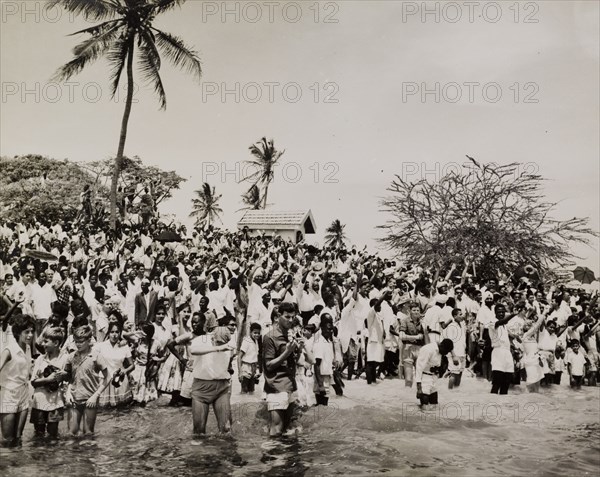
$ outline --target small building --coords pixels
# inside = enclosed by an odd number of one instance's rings
[[[314,234],[316,229],[314,219],[310,210],[293,211],[257,210],[247,210],[236,226],[241,230],[246,228],[251,236],[259,235],[263,233],[271,236],[280,235],[284,241],[290,240],[295,243],[304,239],[306,234]]]

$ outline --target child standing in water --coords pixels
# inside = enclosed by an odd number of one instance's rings
[[[69,355],[65,366],[66,370],[71,376],[72,413],[71,424],[71,433],[76,436],[79,432],[82,420],[84,420],[83,432],[94,433],[97,414],[97,406],[100,395],[110,383],[106,361],[97,351],[92,349],[91,342],[93,331],[89,325],[85,325],[74,330],[73,334],[74,342],[78,350]]]
[[[261,336],[261,325],[258,323],[252,323],[250,326],[250,335],[243,338],[240,349],[238,370],[241,383],[241,393],[254,393],[255,387],[255,381],[259,379],[260,375],[260,371],[258,368],[259,344],[259,340]]]
[[[571,351],[567,358],[566,363],[570,378],[570,386],[575,389],[580,389],[585,375],[585,367],[587,360],[586,355],[580,351],[580,344],[578,340],[571,340]]]
[[[32,385],[35,390],[33,395],[30,422],[34,424],[36,436],[43,437],[47,431],[51,438],[58,438],[58,425],[64,418],[64,388],[63,383],[69,378],[68,374],[64,369],[69,355],[60,354],[60,345],[65,339],[64,331],[60,328],[50,328],[45,330],[42,342],[44,353],[36,359],[32,373]]]

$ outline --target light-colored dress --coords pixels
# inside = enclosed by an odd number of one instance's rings
[[[523,337],[523,345],[524,353],[522,362],[526,371],[526,384],[535,384],[544,378],[544,373],[543,368],[540,362],[541,358],[538,349],[538,344],[536,336]]]
[[[117,370],[124,368],[126,358],[131,364],[132,360],[131,350],[128,345],[121,346],[118,342],[114,347],[108,339],[106,341],[96,344],[97,351],[103,356],[107,363],[108,376],[112,377]],[[111,380],[111,382],[101,395],[99,399],[99,405],[102,407],[114,407],[126,404],[132,401],[132,393],[130,384],[128,379],[124,379],[118,388],[113,385]]]
[[[29,381],[30,381],[31,361],[27,356],[23,350],[15,340],[8,340],[4,348],[10,351],[10,360],[6,362],[3,368],[0,372],[0,414],[9,413],[17,413],[29,409],[30,392]]]
[[[133,398],[135,402],[142,403],[146,403],[158,399],[156,383],[156,378],[147,382],[146,376],[146,372],[148,360],[148,346],[144,341],[140,341],[136,353],[134,370],[131,374],[131,378],[133,382],[132,387]],[[150,357],[157,355],[161,348],[159,343],[153,340],[151,346],[151,350]]]
[[[171,393],[175,391],[180,391],[182,386],[182,376],[181,365],[178,359],[171,352],[163,363],[160,369],[158,377],[158,391],[165,393]],[[178,345],[178,351],[183,354],[183,347]],[[177,337],[176,333],[173,331],[173,338]]]

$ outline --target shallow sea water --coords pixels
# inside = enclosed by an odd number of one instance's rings
[[[3,477],[55,475],[134,476],[143,475],[196,476],[200,475],[267,476],[367,475],[374,474],[424,476],[471,476],[526,475],[531,476],[600,475],[600,387],[573,391],[563,384],[537,394],[528,393],[518,385],[506,396],[490,395],[488,382],[468,377],[459,390],[445,390],[447,380],[440,380],[440,404],[435,411],[421,412],[416,405],[415,389],[405,388],[402,380],[386,380],[370,387],[362,380],[347,383],[344,398],[332,396],[329,407],[312,408],[299,419],[303,430],[294,435],[271,440],[266,434],[266,412],[258,396],[239,396],[239,385],[234,385],[232,413],[234,423],[232,436],[222,437],[214,435],[193,439],[190,408],[168,408],[166,397],[143,408],[103,412],[99,415],[95,437],[75,438],[63,436],[56,442],[32,439],[32,425],[27,424],[21,448],[0,449],[0,472]],[[216,423],[211,413],[208,430],[214,433]]]

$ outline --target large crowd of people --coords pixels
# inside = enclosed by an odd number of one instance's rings
[[[28,418],[38,436],[58,437],[61,420],[68,421],[62,433],[94,433],[97,409],[146,404],[167,393],[171,406],[191,406],[194,432],[203,434],[211,407],[215,413],[220,433],[231,430],[231,379],[239,379],[242,393],[255,393],[257,401],[263,399],[270,415],[269,435],[278,436],[291,426],[300,409],[328,404],[330,394],[343,395],[347,382],[364,377],[370,386],[383,379],[398,379],[399,386],[413,387],[423,408],[437,405],[440,377],[448,376],[448,388],[459,388],[464,372],[489,380],[492,393],[507,394],[512,385],[526,386],[530,392],[555,385],[596,386],[599,360],[598,343],[600,333],[597,295],[503,276],[482,279],[453,268],[443,277],[416,265],[410,266],[355,248],[322,248],[243,230],[229,231],[210,227],[188,231],[184,226],[170,228],[152,218],[135,225],[121,225],[112,233],[106,225],[78,220],[60,223],[0,223],[0,418],[3,441],[10,445],[20,440]]]

